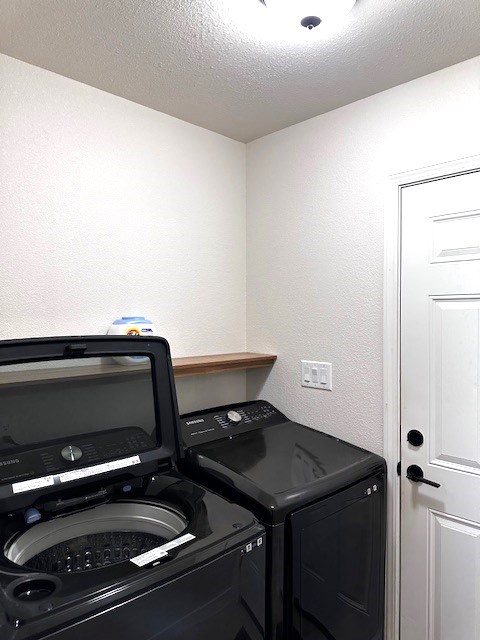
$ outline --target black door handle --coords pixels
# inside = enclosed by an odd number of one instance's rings
[[[425,479],[423,471],[418,465],[410,465],[407,469],[407,479],[408,479],[414,482],[418,482],[426,484],[433,487],[438,488],[441,486],[440,484],[430,480]]]

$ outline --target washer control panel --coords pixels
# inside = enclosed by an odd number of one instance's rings
[[[127,427],[109,431],[76,437],[67,443],[58,441],[47,446],[31,447],[26,450],[20,447],[16,448],[10,456],[4,453],[0,458],[0,484],[19,482],[30,478],[58,473],[78,467],[84,467],[119,458],[131,456],[150,449],[154,449],[156,445],[146,432],[137,427]]]
[[[277,424],[287,420],[285,416],[268,402],[264,401],[257,401],[231,407],[222,407],[203,411],[198,413],[181,416],[181,427],[184,446],[190,446],[228,437]]]

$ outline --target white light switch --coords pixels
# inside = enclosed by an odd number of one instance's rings
[[[309,361],[301,360],[302,370],[302,386],[313,388],[325,389],[331,391],[332,389],[332,364],[330,363]]]

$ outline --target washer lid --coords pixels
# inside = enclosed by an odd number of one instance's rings
[[[141,464],[155,460],[173,463],[175,456],[175,432],[178,415],[169,347],[165,339],[153,337],[106,336],[90,336],[10,341],[0,341],[0,499],[61,488],[71,482],[90,482],[98,477],[125,474],[126,467],[135,467],[136,476]],[[10,510],[10,506],[2,503],[1,511]]]
[[[185,450],[185,460],[189,470],[194,472],[196,477],[229,498],[250,509],[264,523],[280,524],[292,511],[330,495],[384,469],[385,461],[380,456],[327,434],[290,421],[272,405],[262,400],[234,407],[242,419],[241,425],[227,424],[225,407],[206,410],[195,415],[182,416],[183,427],[189,443],[194,441],[197,424],[201,419],[200,427],[210,441],[201,441]]]

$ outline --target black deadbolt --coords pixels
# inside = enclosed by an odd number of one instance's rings
[[[416,430],[410,430],[407,435],[407,441],[413,446],[418,447],[422,445],[424,441],[424,439],[423,435],[420,431]]]

